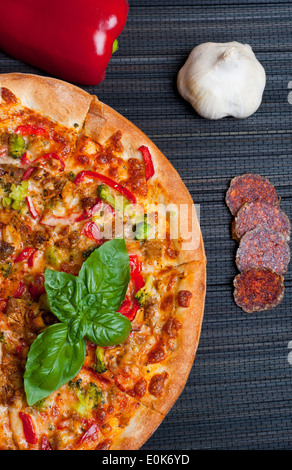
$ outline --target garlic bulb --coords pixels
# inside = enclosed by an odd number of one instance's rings
[[[183,98],[190,102],[199,115],[209,119],[219,119],[229,115],[238,118],[245,118],[253,114],[260,106],[266,82],[266,75],[263,67],[256,58],[250,45],[236,42],[220,43],[214,43],[208,42],[195,47],[190,54],[186,62],[179,72],[177,80],[178,89]]]

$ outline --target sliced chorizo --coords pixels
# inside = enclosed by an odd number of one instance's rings
[[[236,276],[234,280],[234,299],[237,305],[242,308],[245,312],[250,313],[257,311],[262,311],[271,309],[277,306],[282,301],[284,294],[284,277],[268,269],[250,268],[245,270]]]
[[[257,174],[251,174],[247,173],[236,177],[231,180],[230,186],[226,194],[225,202],[234,216],[240,208],[245,203],[259,200],[263,200],[276,205],[279,201],[275,188],[269,180]]]
[[[255,201],[246,203],[239,209],[235,216],[232,227],[232,237],[239,241],[245,233],[256,228],[263,228],[279,232],[282,234],[287,242],[290,240],[291,228],[290,222],[288,217],[279,206],[265,201]]]
[[[244,271],[245,269],[253,267],[270,269],[278,274],[283,274],[287,272],[288,265],[290,261],[290,251],[288,243],[285,240],[284,236],[278,232],[266,229],[258,228],[246,233],[241,239],[236,255],[236,264],[239,271]]]

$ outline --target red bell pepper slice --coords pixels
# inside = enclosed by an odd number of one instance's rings
[[[0,150],[0,156],[7,156],[8,154],[8,148],[6,147],[1,147]]]
[[[155,174],[154,167],[152,159],[152,157],[148,148],[144,145],[142,145],[138,150],[141,152],[144,160],[145,168],[145,176],[146,180],[147,180],[153,176]]]
[[[91,439],[94,439],[95,436],[99,430],[98,424],[94,423],[92,424],[91,424],[87,430],[81,437],[79,441],[79,444],[81,444]]]
[[[44,284],[45,280],[43,273],[37,273],[31,283],[28,286],[28,290],[32,298],[32,299],[37,300],[40,296],[41,295],[45,293],[45,288]]]
[[[95,213],[103,211],[104,212],[108,211],[109,212],[113,213],[115,212],[113,208],[109,204],[105,203],[102,201],[98,201],[95,205],[88,209],[87,213],[89,218],[93,216]]]
[[[123,302],[119,310],[117,311],[126,317],[131,321],[133,321],[136,315],[138,310],[139,310],[140,306],[137,300],[135,298],[133,302],[128,298],[126,298]]]
[[[20,281],[17,289],[13,296],[14,298],[18,298],[22,295],[25,290],[25,283],[24,285],[23,281]]]
[[[113,208],[109,204],[105,203],[104,202],[97,198],[95,204],[91,207],[90,208],[83,211],[82,215],[78,218],[77,222],[81,221],[86,220],[92,217],[95,213],[103,211],[104,212],[108,211],[112,213],[114,213],[115,212]]]
[[[94,240],[101,243],[102,237],[101,233],[97,225],[93,222],[87,222],[82,229],[81,234],[83,234],[87,236],[90,239]]]
[[[26,135],[30,135],[43,136],[47,134],[47,130],[42,127],[38,126],[26,125],[21,125],[20,127],[19,125],[15,131],[15,133],[19,133],[23,136]]]
[[[24,181],[28,180],[31,176],[36,170],[37,168],[32,166],[28,168],[24,173],[22,177],[22,181]]]
[[[124,195],[127,199],[133,203],[136,203],[136,197],[133,193],[123,186],[110,178],[94,171],[89,170],[85,170],[80,172],[77,176],[74,181],[75,184],[79,184],[83,182],[85,178],[89,178],[96,179],[118,191],[120,194]]]
[[[26,200],[28,207],[30,213],[33,218],[36,219],[39,215],[39,213],[35,207],[33,200],[31,196],[27,196],[26,199]]]
[[[41,441],[41,450],[52,450],[52,448],[46,436],[44,435],[43,434]]]
[[[54,215],[54,214],[50,213],[44,214],[40,220],[40,223],[44,225],[53,226],[53,227],[59,225],[70,225],[80,221],[82,216],[83,216],[83,211],[78,211],[80,212],[72,213],[68,216],[60,217]]]
[[[0,48],[15,58],[41,69],[48,73],[71,83],[80,83],[84,85],[96,85],[105,78],[105,72],[115,47],[114,42],[124,29],[126,23],[129,6],[127,0],[76,0],[66,1],[52,0],[43,3],[41,9],[39,0],[14,0],[1,3],[0,30]]]
[[[22,252],[18,254],[14,261],[16,263],[24,261],[27,261],[30,257],[36,250],[35,248],[31,247],[26,247]]]
[[[129,261],[131,272],[132,273],[141,272],[142,268],[142,263],[139,259],[138,255],[129,255]]]
[[[22,422],[24,435],[26,440],[28,443],[33,445],[37,443],[37,436],[34,425],[33,421],[30,415],[27,414],[22,412],[19,412],[19,416]]]
[[[137,255],[129,255],[129,261],[131,273],[131,279],[135,286],[135,293],[139,291],[143,287],[145,283],[143,277],[141,273],[142,268],[142,264]],[[131,321],[133,321],[140,307],[139,302],[138,304],[137,298],[133,300],[127,295],[121,306],[118,312],[125,316]]]
[[[32,162],[28,159],[27,154],[28,153],[24,153],[20,160],[20,163],[24,165],[32,164],[30,163]]]
[[[63,160],[55,153],[46,153],[48,154],[44,154],[36,158],[33,162],[34,163],[38,162],[47,161],[53,159],[54,159],[60,162],[60,171],[63,171],[65,168],[65,164]]]

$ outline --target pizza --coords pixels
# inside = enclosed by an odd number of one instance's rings
[[[126,119],[94,96],[75,86],[55,79],[25,74],[0,74],[0,418],[0,450],[76,450],[139,449],[160,424],[184,388],[197,351],[203,316],[206,287],[206,259],[202,237],[194,203],[179,175],[167,159],[146,135]]]

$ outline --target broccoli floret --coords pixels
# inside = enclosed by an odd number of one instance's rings
[[[151,274],[147,277],[145,284],[136,294],[135,297],[138,301],[140,306],[144,306],[148,301],[150,298],[154,293],[154,287],[153,285],[155,277]]]
[[[12,134],[9,136],[8,149],[9,155],[13,157],[14,158],[21,158],[25,152],[26,150],[26,146],[24,138],[19,134]]]
[[[96,360],[94,365],[94,369],[97,373],[101,374],[105,372],[107,370],[104,357],[104,348],[97,346],[96,351]]]
[[[90,382],[87,386],[85,390],[81,384],[81,380],[77,380],[76,382],[71,381],[68,383],[69,387],[75,390],[75,393],[79,401],[75,405],[75,410],[82,416],[86,416],[95,408],[101,403],[102,397],[102,393],[97,386],[97,385],[92,382]]]
[[[97,190],[97,194],[101,199],[107,203],[112,207],[117,210],[121,211],[125,209],[130,203],[130,202],[126,197],[122,196],[120,196],[116,198],[112,195],[108,186],[104,184],[102,184],[98,186]]]
[[[3,197],[2,202],[3,207],[7,207],[12,206],[13,210],[17,210],[21,209],[22,205],[23,205],[24,201],[28,194],[28,181],[23,181],[18,185],[12,184],[10,190],[8,197]]]

